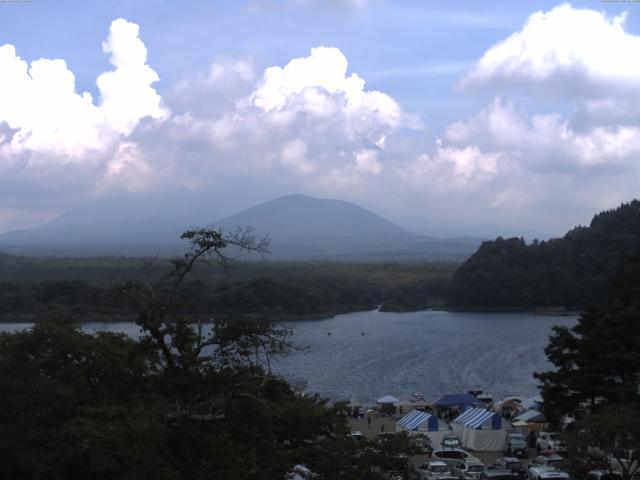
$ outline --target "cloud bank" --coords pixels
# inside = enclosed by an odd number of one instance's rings
[[[15,224],[16,212],[31,211],[34,219],[46,211],[61,211],[86,198],[126,191],[155,192],[170,189],[219,192],[222,198],[247,188],[256,199],[299,191],[320,196],[349,199],[416,226],[423,222],[457,225],[458,231],[483,222],[522,223],[524,217],[528,227],[562,232],[567,226],[565,217],[552,216],[560,204],[569,215],[583,215],[638,195],[634,179],[640,172],[640,95],[636,89],[640,68],[634,60],[640,51],[640,38],[626,31],[626,16],[610,17],[601,12],[564,6],[532,14],[522,28],[489,48],[458,82],[458,95],[487,95],[487,106],[437,132],[428,131],[428,120],[406,110],[389,93],[368,89],[364,78],[349,70],[348,60],[339,49],[321,46],[283,65],[262,69],[251,59],[219,57],[202,71],[189,73],[161,93],[154,88],[160,78],[147,62],[147,52],[137,25],[120,18],[112,23],[102,49],[113,67],[96,78],[98,98],[76,91],[74,76],[62,59],[40,59],[27,64],[11,44],[0,47],[0,212],[0,230]],[[565,106],[553,112],[526,111],[538,99],[557,98]],[[526,88],[528,105],[517,104]]]

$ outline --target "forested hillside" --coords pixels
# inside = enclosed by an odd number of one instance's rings
[[[180,291],[185,312],[212,316],[230,313],[258,313],[277,319],[320,317],[351,311],[373,309],[382,303],[383,309],[396,311],[411,310],[445,305],[447,285],[457,265],[448,263],[403,264],[399,263],[351,263],[329,262],[306,263],[290,262],[238,262],[226,272],[220,269],[204,269],[198,272],[198,278],[186,283]],[[77,258],[41,257],[21,257],[0,254],[0,321],[39,320],[54,312],[71,316],[81,321],[115,319],[133,315],[128,306],[118,295],[114,287],[134,278],[144,278],[161,290],[166,279],[161,274],[169,264],[168,259],[157,259],[150,265],[151,259],[116,257]]]
[[[500,237],[494,241],[484,242],[480,247],[455,273],[449,287],[449,305],[454,307],[511,308],[554,307],[579,308],[588,304],[604,302],[610,293],[607,281],[624,257],[633,254],[640,246],[640,200],[634,200],[615,209],[602,212],[595,216],[588,227],[579,226],[568,232],[564,237],[528,244],[521,238],[504,239]]]

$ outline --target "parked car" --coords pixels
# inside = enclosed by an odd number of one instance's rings
[[[472,461],[481,462],[479,458],[464,450],[459,448],[455,448],[451,449],[437,449],[433,451],[431,459],[445,462],[449,468],[453,468],[454,465],[460,462]]]
[[[505,439],[505,443],[503,449],[503,453],[508,456],[512,457],[513,456],[520,458],[528,458],[528,453],[529,455],[526,439],[521,433],[508,433]]]
[[[567,446],[558,433],[541,431],[538,434],[536,441],[536,447],[538,451],[545,450],[552,450],[559,453],[563,453],[567,451]]]
[[[510,471],[519,478],[524,478],[526,475],[526,471],[519,459],[512,457],[501,457],[496,460],[492,465],[492,467],[506,470]]]
[[[455,434],[447,434],[443,436],[441,443],[441,447],[444,448],[459,448],[463,445],[459,436]]]
[[[351,431],[348,435],[347,433],[347,438],[351,440],[361,441],[364,440],[364,436],[361,431]]]
[[[533,466],[528,470],[527,480],[570,480],[569,475],[565,472],[558,470],[553,467],[549,466]]]
[[[485,469],[484,465],[480,462],[472,461],[467,461],[465,462],[459,462],[454,465],[451,470],[452,475],[460,480],[478,480],[480,477],[480,475]]]
[[[622,480],[622,475],[619,473],[614,471],[598,470],[592,470],[587,473],[584,480]]]
[[[510,471],[505,469],[497,468],[490,468],[483,471],[480,476],[480,480],[515,480],[516,478],[514,474]]]
[[[547,467],[551,467],[556,468],[562,465],[565,459],[556,454],[551,455],[540,455],[536,457],[532,460],[529,465],[529,469],[534,466]]]
[[[417,468],[418,472],[419,480],[441,480],[452,475],[450,473],[449,466],[445,462],[439,461],[435,461],[431,460],[424,463]]]

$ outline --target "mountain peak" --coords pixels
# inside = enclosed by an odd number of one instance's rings
[[[301,194],[292,194],[271,200],[247,209],[219,221],[217,225],[232,228],[239,226],[252,226],[258,234],[269,234],[274,240],[293,239],[312,244],[330,239],[336,240],[386,238],[399,240],[416,237],[388,220],[364,208],[345,201],[329,199],[320,199]]]

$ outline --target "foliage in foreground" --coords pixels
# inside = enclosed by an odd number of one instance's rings
[[[595,469],[603,471],[616,471],[621,474],[623,480],[631,480],[640,470],[640,410],[636,404],[620,404],[610,406],[607,410],[590,412],[580,419],[566,435],[569,447],[568,455],[571,460],[570,468],[577,476],[591,469]]]
[[[612,296],[607,303],[587,307],[573,328],[555,327],[545,351],[555,370],[534,374],[541,382],[540,388],[544,399],[544,412],[547,420],[559,428],[567,417],[575,419],[575,423],[569,423],[566,434],[572,473],[578,477],[591,469],[620,472],[624,480],[629,480],[640,471],[640,251],[622,261],[610,281]]]
[[[290,332],[258,317],[222,317],[211,325],[194,325],[193,318],[183,316],[177,298],[196,265],[219,265],[229,261],[224,252],[228,246],[259,251],[265,246],[249,235],[225,236],[213,230],[198,230],[184,233],[192,248],[184,257],[175,260],[167,278],[170,288],[159,291],[143,280],[122,284],[120,291],[137,308],[141,337],[137,340],[115,333],[84,334],[76,325],[58,319],[37,324],[29,331],[0,334],[0,478],[23,479],[145,479],[162,480],[185,479],[283,479],[295,464],[305,464],[324,479],[381,478],[384,471],[397,468],[404,458],[399,453],[411,450],[407,438],[402,436],[383,448],[376,443],[348,441],[344,404],[329,405],[318,397],[302,397],[288,383],[270,372],[268,358],[294,347],[289,343]]]

